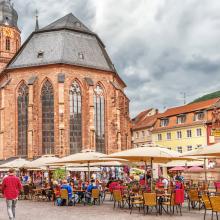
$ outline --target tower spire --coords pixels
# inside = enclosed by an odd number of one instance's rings
[[[38,31],[39,30],[39,26],[38,15],[38,10],[36,10],[36,20],[35,31]]]

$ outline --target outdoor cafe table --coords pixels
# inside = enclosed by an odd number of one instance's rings
[[[79,195],[80,194],[84,196],[81,197],[80,195],[80,199],[83,199],[84,201],[83,202],[85,206],[86,202],[86,200],[85,202],[86,196],[85,197],[86,193],[86,190],[81,189],[77,189],[73,188],[73,192],[74,194],[78,194]]]
[[[47,192],[51,193],[52,196],[52,190],[49,188],[37,188],[32,190],[33,193],[32,198],[35,197],[41,198],[38,196],[43,196],[41,197],[45,196],[49,201],[50,199],[48,196]],[[46,192],[45,193],[45,194],[42,193]]]

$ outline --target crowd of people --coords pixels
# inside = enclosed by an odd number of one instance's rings
[[[100,193],[100,199],[104,200],[106,192],[112,194],[113,190],[121,190],[121,192],[128,190],[134,193],[138,193],[141,189],[149,193],[152,189],[152,178],[151,171],[147,171],[139,175],[138,179],[128,173],[124,173],[121,178],[113,176],[109,176],[109,178],[105,178],[101,179],[101,175],[93,173],[90,180],[81,179],[81,175],[69,174],[65,179],[50,179],[48,175],[44,176],[42,172],[34,177],[33,173],[23,172],[17,178],[15,172],[12,168],[8,173],[8,174],[4,176],[2,184],[2,191],[7,202],[8,212],[10,219],[14,219],[16,202],[20,194],[20,190],[24,193],[25,189],[30,190],[30,187],[34,188],[39,187],[43,189],[42,192],[49,200],[54,200],[59,207],[67,203],[61,197],[61,190],[66,190],[68,194],[68,205],[73,205],[77,203],[81,203],[92,204],[92,193],[93,189],[98,189]],[[175,189],[183,189],[183,182],[184,178],[180,173],[176,173],[178,174],[172,178],[168,179],[161,176],[157,179],[153,181],[154,190],[167,189],[171,187]],[[13,191],[13,196],[8,196],[8,192],[10,192]]]

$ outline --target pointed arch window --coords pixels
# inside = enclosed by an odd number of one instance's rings
[[[28,152],[28,110],[28,99],[29,97],[28,86],[24,83],[19,87],[18,92],[17,102],[18,116],[18,152],[17,152],[19,156],[27,156]]]
[[[44,84],[42,88],[41,94],[42,114],[42,148],[43,154],[54,154],[54,96],[53,87],[51,83],[47,80]]]
[[[70,98],[69,102],[70,106],[70,122],[69,120],[70,127],[70,131],[69,135],[70,141],[70,154],[81,152],[82,148],[82,98],[80,85],[75,81],[74,81],[71,86],[70,89]]]
[[[6,37],[6,43],[5,47],[6,45],[6,50],[9,51],[10,51],[10,49],[11,45],[9,44],[11,44],[10,39],[9,37]]]
[[[98,152],[105,153],[105,101],[103,88],[99,85],[97,85],[94,91],[94,113],[95,113],[94,117],[95,133],[96,151]]]

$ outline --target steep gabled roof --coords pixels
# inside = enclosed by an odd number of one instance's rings
[[[72,14],[68,14],[47,26],[35,32],[34,31],[7,66],[7,69],[11,69],[29,67],[46,65],[55,64],[67,64],[103,70],[114,72],[118,76],[122,83],[124,83],[120,78],[117,73],[105,49],[105,46],[96,34],[92,32],[80,21]]]
[[[154,109],[148,109],[140,113],[133,119],[132,120],[132,129],[135,130],[146,128],[152,127],[156,122],[157,118],[159,115],[159,113],[157,113],[157,109],[155,113],[156,114],[150,115],[148,114]]]

